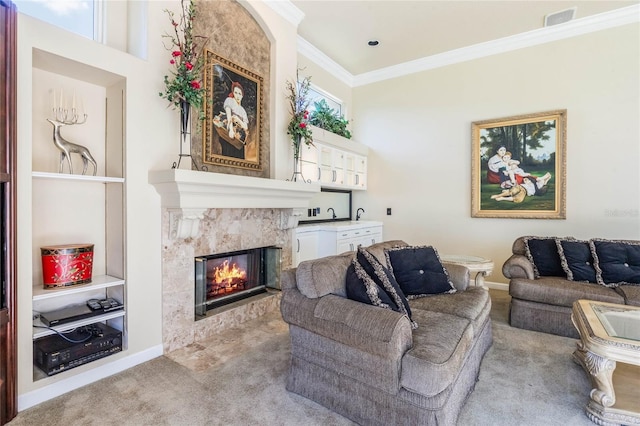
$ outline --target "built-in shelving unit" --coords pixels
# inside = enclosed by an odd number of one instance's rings
[[[98,323],[102,323],[122,332],[122,351],[127,350],[126,256],[125,202],[126,182],[124,171],[124,114],[126,79],[103,70],[34,48],[33,59],[32,173],[31,226],[33,339],[34,349],[39,339]],[[50,118],[53,110],[53,89],[66,92],[68,98],[81,99],[88,117],[85,123],[78,125],[66,125],[61,128],[61,135],[69,141],[87,147],[97,162],[96,174],[70,174],[66,160],[60,172],[60,152],[53,143],[53,126],[44,119]],[[44,288],[41,247],[81,243],[94,244],[92,278],[91,283],[52,288]],[[40,314],[76,306],[84,306],[89,299],[101,299],[112,298],[123,304],[124,308],[48,327],[40,320]],[[44,384],[78,374],[72,367],[49,377],[34,364],[33,381]],[[82,170],[81,156],[72,153],[73,171]],[[104,364],[95,360],[80,364]],[[87,173],[93,173],[93,167],[89,166]]]

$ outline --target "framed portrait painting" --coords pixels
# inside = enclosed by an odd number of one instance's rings
[[[258,75],[233,63],[205,48],[204,57],[204,70],[205,100],[203,108],[205,117],[203,124],[203,163],[257,170],[261,170],[261,144],[263,116],[263,79]]]
[[[472,122],[472,217],[503,218],[566,219],[565,197],[566,179],[566,128],[567,114],[566,110],[551,111],[476,122]]]

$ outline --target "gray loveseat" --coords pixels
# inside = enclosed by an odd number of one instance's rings
[[[419,326],[413,330],[407,315],[348,299],[345,288],[346,272],[356,252],[349,253],[302,262],[298,267],[283,272],[281,310],[283,318],[289,325],[291,344],[291,364],[286,386],[288,390],[312,400],[360,424],[385,425],[455,425],[461,408],[474,388],[483,356],[492,344],[492,332],[490,316],[491,300],[485,288],[469,287],[469,271],[460,265],[444,264],[457,293],[442,294],[410,300],[412,318]],[[407,244],[401,241],[389,241],[371,246],[366,249],[384,264],[384,249]]]
[[[511,301],[509,319],[511,326],[520,328],[575,338],[579,336],[571,320],[572,303],[580,299],[586,299],[604,302],[640,306],[640,285],[626,284],[608,287],[597,283],[572,280],[565,274],[554,276],[536,276],[534,264],[526,254],[525,238],[546,238],[544,237],[519,237],[514,242],[512,248],[512,255],[504,264],[502,270],[504,276],[510,279],[509,290]],[[634,267],[633,261],[626,259],[620,259],[621,267]],[[640,244],[637,240],[620,242],[635,245]],[[635,268],[639,267],[635,258]],[[563,268],[567,269],[566,263]]]

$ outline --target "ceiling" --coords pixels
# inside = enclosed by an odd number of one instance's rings
[[[290,0],[305,15],[298,28],[298,34],[353,76],[441,53],[542,28],[545,16],[577,6],[575,20],[636,4],[640,1],[594,1],[517,0],[503,1],[473,0],[468,1],[446,0]],[[369,47],[366,43],[372,39],[379,40],[379,46]]]

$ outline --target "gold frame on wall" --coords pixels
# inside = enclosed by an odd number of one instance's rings
[[[259,171],[262,170],[262,159],[261,148],[262,144],[263,102],[263,78],[257,74],[239,66],[207,49],[204,50],[204,73],[203,78],[205,90],[205,100],[203,104],[204,120],[202,129],[203,145],[202,159],[203,163],[234,167]],[[234,132],[228,131],[225,101],[231,102],[239,86],[242,96],[240,106],[235,105],[236,111],[230,115],[237,116],[236,122],[244,121],[247,126],[237,125],[233,126]],[[247,120],[241,119],[243,115]]]
[[[566,219],[566,136],[567,110],[556,110],[544,112],[476,122],[472,122],[472,181],[471,185],[472,199],[472,217],[484,218],[551,219]],[[503,155],[504,151],[513,152],[510,159]]]

